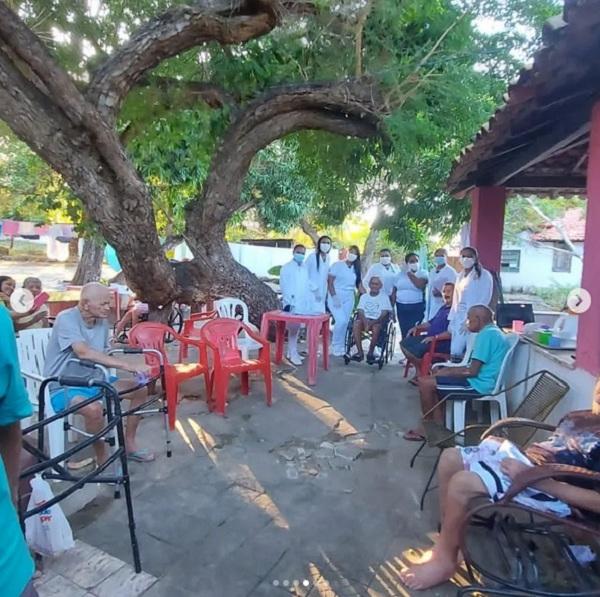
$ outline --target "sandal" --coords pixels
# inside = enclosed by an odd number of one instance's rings
[[[146,449],[142,449],[127,453],[127,459],[135,462],[146,463],[151,462],[155,460],[155,455],[151,452]]]
[[[408,430],[403,436],[403,440],[404,439],[408,441],[425,441],[425,436],[416,431],[411,429],[412,430]]]
[[[364,358],[364,356],[362,355],[356,354],[354,355],[349,358],[353,361],[358,362],[362,362]]]
[[[408,381],[408,383],[414,386],[418,386],[418,378],[414,377]]]
[[[95,459],[90,457],[79,461],[73,461],[69,460],[66,465],[68,470],[77,471],[88,467],[95,464]]]

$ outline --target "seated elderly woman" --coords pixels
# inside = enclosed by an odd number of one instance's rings
[[[16,332],[37,327],[48,327],[48,308],[44,305],[32,308],[29,312],[19,313],[13,310],[10,303],[10,297],[13,293],[16,287],[16,282],[11,276],[0,276],[0,299],[9,311]],[[37,278],[32,277],[25,280],[23,287],[31,291],[34,296],[41,293],[41,281]]]
[[[472,499],[481,496],[488,496],[494,501],[501,498],[518,474],[532,466],[548,464],[563,464],[576,466],[596,472],[600,472],[600,379],[594,390],[592,411],[577,411],[567,414],[560,422],[555,431],[547,440],[532,444],[523,452],[508,440],[502,438],[488,437],[476,447],[450,448],[443,451],[438,471],[439,476],[441,532],[426,562],[411,566],[401,573],[402,580],[410,589],[423,590],[444,582],[451,578],[458,566],[460,535],[463,521]],[[571,507],[600,514],[600,493],[594,489],[590,489],[552,479],[546,479],[535,484],[518,495],[515,500],[531,508],[561,516],[569,516]]]
[[[451,308],[454,289],[454,283],[448,282],[443,285],[442,290],[443,305],[439,309],[435,315],[428,321],[416,326],[409,331],[409,335],[402,339],[400,347],[409,362],[415,367],[416,373],[411,383],[416,384],[418,379],[418,375],[423,357],[429,350],[431,343],[436,339],[436,352],[441,353],[450,353],[450,334],[448,330],[449,321],[448,316]]]

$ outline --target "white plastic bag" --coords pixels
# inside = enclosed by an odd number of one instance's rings
[[[26,531],[26,540],[31,549],[40,554],[48,556],[56,555],[74,547],[73,535],[69,524],[59,505],[57,504],[41,511],[37,514],[26,519],[25,523]],[[30,482],[32,491],[28,506],[28,511],[38,507],[54,497],[48,482],[37,475]]]

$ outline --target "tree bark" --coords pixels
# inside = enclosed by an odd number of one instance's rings
[[[316,228],[305,218],[301,218],[300,223],[302,231],[308,236],[310,237],[315,247],[316,247],[319,239],[319,234]]]
[[[374,227],[374,224],[372,224],[368,235],[366,239],[361,257],[361,268],[363,277],[365,276],[368,270],[373,263],[376,246],[380,235],[380,231]]]
[[[91,282],[95,282],[100,280],[105,245],[104,241],[93,238],[84,239],[82,254],[79,260],[75,274],[71,282],[74,285],[83,285]]]

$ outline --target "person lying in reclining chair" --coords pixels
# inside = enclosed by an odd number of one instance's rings
[[[410,589],[423,590],[448,581],[457,570],[462,524],[472,499],[481,496],[488,496],[495,501],[501,498],[518,475],[532,466],[550,464],[572,465],[600,473],[600,379],[594,389],[592,411],[572,411],[561,420],[553,433],[544,441],[532,444],[523,452],[509,441],[502,438],[488,437],[477,446],[461,448],[448,448],[442,454],[438,471],[439,476],[441,532],[426,563],[413,565],[401,572],[401,579]],[[600,513],[600,492],[552,479],[545,479],[515,496],[515,501],[534,509],[560,516],[568,516],[572,507],[595,513]]]

